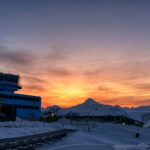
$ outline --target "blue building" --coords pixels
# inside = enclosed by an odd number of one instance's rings
[[[0,73],[0,120],[15,120],[16,118],[16,117],[29,120],[38,120],[40,119],[41,107],[41,97],[37,96],[32,96],[30,95],[18,94],[14,92],[22,88],[20,84],[20,76],[18,75],[7,73]]]

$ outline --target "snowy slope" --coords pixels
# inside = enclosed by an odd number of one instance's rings
[[[53,107],[46,108],[47,111],[51,111],[54,113],[56,113],[59,115],[67,115],[65,114],[69,115],[84,116],[89,116],[87,115],[94,116],[103,116],[107,115],[118,116],[126,116],[128,115],[122,108],[118,106],[114,106],[106,105],[99,103],[90,98],[83,103],[76,106],[75,106],[68,108],[57,108],[57,112],[55,111],[52,110],[54,110]]]
[[[84,125],[77,124],[76,126],[79,130],[79,131],[72,133],[67,136],[60,141],[56,142],[57,143],[52,143],[49,145],[41,147],[39,150],[47,150],[52,148],[70,145],[81,145],[94,144],[111,145],[120,150],[121,149],[124,147],[128,147],[130,148],[125,150],[132,150],[131,147],[135,150],[135,149],[138,150],[146,144],[150,144],[150,128],[141,128],[133,126],[117,124],[109,123],[97,123],[95,127],[90,130],[90,132],[87,131],[87,126],[86,124]],[[135,134],[136,132],[140,132],[141,135],[139,139],[135,138]],[[65,126],[67,129],[68,124],[66,124]],[[78,150],[80,149],[75,149]],[[122,148],[121,146],[122,144]],[[94,150],[94,146],[93,149]]]
[[[147,127],[149,127],[150,129],[150,120],[149,120],[147,121],[146,121],[144,126]]]
[[[22,136],[31,135],[42,133],[53,131],[54,131],[58,130],[62,128],[61,124],[55,123],[49,123],[37,122],[39,121],[35,122],[34,120],[34,122],[22,120],[18,120],[17,118],[17,121],[13,122],[12,121],[8,122],[0,122],[0,139],[14,137],[18,137]]]
[[[150,113],[150,106],[139,106],[141,107],[131,108],[123,108],[123,110],[127,112],[130,118],[131,118],[141,121],[142,119],[142,115],[149,113]]]

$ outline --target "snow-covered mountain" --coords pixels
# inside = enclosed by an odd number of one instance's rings
[[[68,115],[85,116],[104,116],[108,115],[117,116],[128,116],[128,115],[122,108],[118,106],[114,106],[106,105],[99,103],[90,98],[88,99],[83,103],[69,108],[62,108],[58,107],[57,109],[57,113],[56,111],[53,111],[53,107],[46,108],[46,110],[48,110],[52,112],[57,114],[58,115]]]
[[[130,118],[132,118],[136,120],[142,121],[142,117],[145,113],[146,114],[150,113],[150,106],[142,106],[134,108],[122,108],[119,106],[114,106],[102,104],[90,98],[83,103],[69,108],[62,108],[58,106],[52,106],[48,107],[43,111],[47,112],[51,112],[54,113],[58,115],[68,115],[85,116],[104,116],[108,115],[117,116],[126,116]]]
[[[137,120],[142,121],[142,116],[146,114],[150,113],[150,106],[139,106],[141,107],[131,108],[123,108],[123,110],[127,112],[130,117]]]

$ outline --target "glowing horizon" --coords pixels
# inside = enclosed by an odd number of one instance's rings
[[[77,80],[74,80],[74,81],[67,83],[67,81],[63,82],[58,82],[57,84],[59,85],[53,85],[53,87],[48,87],[47,90],[45,89],[40,92],[41,89],[39,89],[33,86],[34,89],[30,89],[28,90],[24,88],[18,93],[22,93],[31,94],[42,96],[43,99],[42,104],[43,107],[54,105],[57,105],[63,107],[70,107],[79,104],[83,102],[88,98],[90,97],[97,101],[101,103],[112,105],[119,105],[123,107],[133,107],[145,105],[149,105],[149,100],[146,100],[150,97],[149,93],[150,92],[146,93],[140,89],[138,90],[134,87],[133,87],[126,85],[119,84],[111,82],[107,82],[101,86],[98,87],[98,84],[97,87],[94,83],[90,85],[86,83],[81,83],[77,83]],[[142,96],[138,96],[140,95],[140,92]],[[141,103],[139,102],[144,102],[145,103]],[[83,82],[83,78],[82,81]]]

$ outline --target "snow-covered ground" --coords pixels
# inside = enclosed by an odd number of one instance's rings
[[[149,146],[144,144],[132,145],[117,145],[101,144],[72,144],[74,145],[63,146],[52,148],[46,150],[149,150]]]
[[[15,122],[0,122],[0,138],[16,137],[20,136],[37,134],[52,131],[58,130],[64,128],[78,129],[78,131],[71,133],[70,133],[65,137],[60,140],[54,142],[54,141],[49,143],[51,144],[44,145],[40,148],[37,150],[44,150],[55,149],[59,147],[60,150],[79,150],[81,149],[92,150],[102,149],[107,150],[113,149],[120,150],[147,150],[147,146],[148,148],[150,144],[150,128],[141,128],[133,126],[125,125],[110,123],[96,123],[78,122],[70,122],[66,120],[60,120],[59,122],[53,123],[31,122],[22,120],[18,120]],[[135,133],[137,132],[141,133],[140,134],[140,138],[135,138]],[[69,146],[68,149],[67,148],[66,146]]]
[[[143,110],[141,110],[137,108],[130,109],[128,108],[123,110],[127,112],[128,116],[129,117],[136,120],[142,121],[142,115],[149,113],[150,113],[150,110],[145,109],[145,111],[143,107]]]
[[[150,121],[149,119],[146,123],[145,121],[144,127],[149,127],[150,129]]]
[[[137,127],[133,126],[110,123],[96,123],[90,122],[92,123],[82,122],[70,122],[66,119],[62,118],[57,122],[53,123],[31,122],[18,119],[16,122],[0,122],[0,139],[4,138],[24,136],[27,135],[32,135],[46,132],[59,130],[63,128],[78,129],[77,132],[70,133],[65,137],[58,141],[54,141],[47,145],[43,145],[39,150],[47,150],[51,149],[66,150],[98,150],[96,149],[111,150],[113,149],[118,150],[150,150],[150,122],[147,118],[146,120],[144,128]],[[138,120],[142,120],[142,115],[150,113],[150,106],[145,106],[137,108],[122,108],[118,106],[112,106],[101,104],[97,102],[96,103],[93,99],[89,99],[83,103],[73,107],[64,109],[65,108],[60,108],[56,106],[46,108],[45,112],[52,112],[58,115],[61,114],[65,115],[68,114],[73,115],[88,116],[86,115],[99,116],[110,115],[115,116],[119,115],[122,116],[126,116]],[[134,137],[136,132],[141,133],[139,138]]]
[[[9,121],[11,122],[0,122],[0,139],[14,137],[24,136],[28,135],[32,135],[46,132],[58,130],[62,128],[60,124],[56,123],[47,123],[37,122],[33,122],[22,120],[18,120],[14,122]]]
[[[72,133],[65,137],[61,140],[56,142],[53,142],[38,149],[41,150],[55,149],[57,148],[61,150],[69,150],[67,149],[74,150],[81,150],[79,149],[85,150],[83,149],[89,150],[97,150],[96,148],[97,146],[94,149],[94,145],[98,145],[100,145],[99,150],[102,145],[103,149],[113,149],[111,148],[118,150],[133,150],[145,150],[149,147],[150,143],[150,128],[141,128],[133,126],[117,124],[109,123],[96,123],[96,124],[92,126],[92,123],[89,131],[91,132],[88,132],[88,125],[86,124],[73,123],[73,125],[71,125],[65,124],[66,129],[68,127],[77,128],[80,130],[79,131]],[[140,133],[140,137],[136,139],[135,135],[136,131]],[[90,148],[89,144],[93,146],[93,148]],[[69,148],[65,147],[69,145]]]

